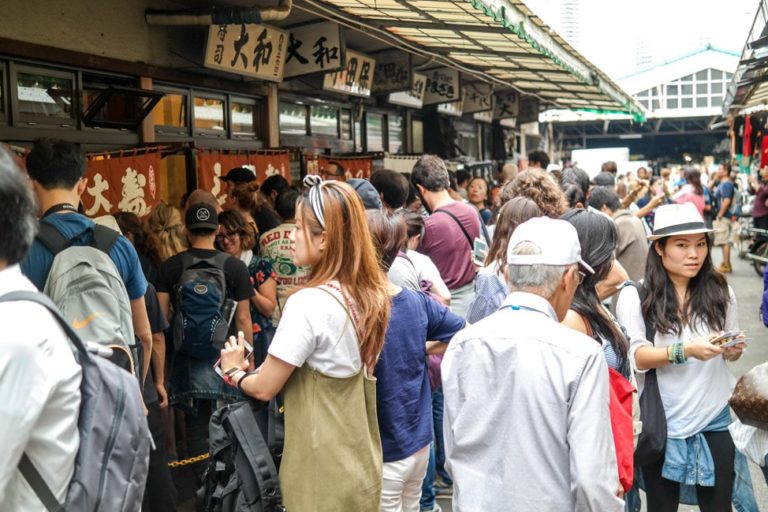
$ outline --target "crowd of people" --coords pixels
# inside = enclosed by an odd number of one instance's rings
[[[703,511],[757,510],[743,452],[758,453],[764,466],[768,443],[757,435],[735,444],[728,401],[735,382],[727,364],[742,356],[743,342],[723,348],[710,342],[718,332],[738,330],[736,298],[724,275],[730,271],[731,222],[740,201],[727,163],[712,176],[696,167],[662,170],[658,177],[645,168],[621,175],[611,161],[593,178],[577,167],[550,169],[546,153],[535,152],[525,170],[508,163],[499,174],[498,186],[462,172],[453,177],[438,156],[422,155],[409,175],[380,169],[367,180],[344,178],[340,163],[293,186],[280,175],[258,183],[250,168],[233,168],[223,178],[227,200],[221,204],[208,190],[194,190],[179,207],[160,202],[145,219],[126,212],[93,220],[78,212],[79,198],[87,185],[84,154],[64,141],[41,139],[32,148],[21,171],[7,153],[0,155],[0,295],[17,290],[46,290],[59,257],[36,233],[54,229],[72,246],[96,245],[99,224],[122,233],[107,249],[130,303],[130,324],[137,348],[135,364],[153,440],[142,511],[171,511],[191,500],[167,463],[195,459],[209,452],[209,420],[219,406],[248,399],[266,402],[279,395],[284,408],[285,444],[280,467],[280,491],[286,511],[440,511],[437,496],[452,495],[453,511],[639,511],[642,488],[650,511],[675,511],[680,503],[697,503]],[[17,467],[24,453],[36,466],[56,500],[64,502],[77,453],[81,371],[59,326],[37,305],[15,302],[0,304],[0,373],[1,501],[8,510],[37,511],[46,509]],[[650,414],[663,415],[665,447],[636,465],[635,452]],[[768,186],[762,181],[749,184],[757,194],[755,226],[768,223]],[[639,395],[653,381],[663,406],[643,411]],[[722,246],[722,260],[716,266],[712,248]],[[194,479],[201,479],[203,464],[192,465]]]

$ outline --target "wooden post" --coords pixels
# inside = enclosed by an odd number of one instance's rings
[[[279,117],[279,105],[278,84],[271,83],[267,85],[266,109],[265,130],[265,136],[264,140],[267,148],[276,148],[280,146]]]
[[[141,143],[150,144],[156,142],[155,135],[155,131],[152,114],[151,113],[142,120],[140,127],[139,135]],[[147,90],[152,90],[153,88],[152,78],[148,77],[140,77],[139,82],[139,88]]]

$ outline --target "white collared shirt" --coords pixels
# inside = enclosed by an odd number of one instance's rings
[[[3,510],[18,512],[40,512],[46,510],[16,467],[25,451],[59,501],[63,503],[74,469],[74,461],[79,445],[77,425],[80,402],[81,368],[75,360],[68,340],[50,313],[41,306],[30,302],[0,303],[0,433],[0,502]],[[0,295],[17,290],[36,291],[35,287],[21,272],[17,264],[0,271]]]
[[[510,293],[500,310],[461,331],[450,343],[442,365],[445,446],[447,466],[454,480],[453,509],[458,512],[519,510],[540,512],[583,511],[623,511],[623,502],[614,495],[620,486],[609,413],[608,369],[600,346],[592,339],[560,324],[552,307],[544,298],[527,293]],[[524,306],[516,311],[504,306]]]

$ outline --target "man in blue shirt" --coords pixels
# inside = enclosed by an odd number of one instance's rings
[[[732,207],[735,195],[735,189],[730,177],[731,167],[729,163],[723,163],[719,168],[715,177],[720,181],[715,193],[717,207],[715,219],[713,222],[713,227],[715,231],[714,238],[714,246],[722,246],[723,258],[722,264],[716,269],[722,273],[728,273],[732,272],[730,260],[730,250],[731,218],[733,214]]]
[[[87,185],[85,175],[85,156],[75,145],[64,141],[46,138],[37,140],[27,158],[27,169],[38,203],[40,222],[51,224],[63,235],[70,240],[94,225],[92,220],[77,212],[77,206]],[[144,299],[147,283],[141,268],[136,251],[127,239],[121,235],[108,253],[113,261],[125,285],[131,305],[134,333],[140,340],[143,348],[142,383],[146,377],[152,351],[151,332]],[[21,266],[22,271],[41,291],[44,287],[55,256],[36,238]],[[72,243],[76,246],[87,245],[91,239],[91,231]]]

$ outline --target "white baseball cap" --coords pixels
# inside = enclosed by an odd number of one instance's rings
[[[535,217],[519,225],[512,234],[507,251],[507,262],[511,265],[547,265],[560,266],[578,263],[590,274],[594,274],[594,270],[581,258],[581,249],[576,229],[569,222],[545,217]],[[522,242],[529,242],[535,245],[541,250],[540,254],[513,254],[515,248]]]

